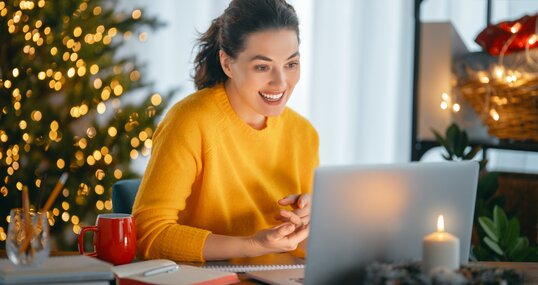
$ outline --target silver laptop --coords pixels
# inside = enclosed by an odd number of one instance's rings
[[[315,175],[311,225],[309,238],[305,273],[298,269],[277,271],[249,272],[249,276],[271,284],[314,284],[344,284],[359,277],[361,266],[376,261],[395,261],[420,260],[422,253],[422,240],[425,235],[435,231],[437,218],[441,214],[445,216],[445,230],[460,238],[461,262],[468,263],[472,226],[479,169],[478,163],[473,161],[459,162],[412,163],[370,166],[338,166],[317,168]]]

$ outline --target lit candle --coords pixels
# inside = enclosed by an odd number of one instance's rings
[[[429,274],[433,269],[440,268],[455,270],[459,269],[460,264],[459,241],[457,237],[444,231],[444,220],[442,215],[439,215],[437,223],[437,231],[426,236],[423,240],[423,257],[422,261],[424,273]]]

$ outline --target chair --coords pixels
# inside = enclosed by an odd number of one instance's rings
[[[122,213],[131,214],[135,198],[141,183],[141,179],[127,179],[118,181],[112,186],[112,197],[113,213]]]

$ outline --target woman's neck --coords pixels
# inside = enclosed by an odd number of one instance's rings
[[[267,117],[259,114],[244,102],[241,98],[238,91],[232,83],[228,79],[224,85],[227,97],[234,112],[246,123],[254,129],[261,130],[265,128],[267,124]]]

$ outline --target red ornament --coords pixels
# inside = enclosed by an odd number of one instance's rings
[[[512,52],[524,50],[528,44],[530,49],[538,47],[538,31],[537,22],[538,14],[531,16],[526,16],[514,21],[505,21],[495,25],[491,25],[481,31],[474,41],[493,56],[497,56],[501,54],[508,54]]]

